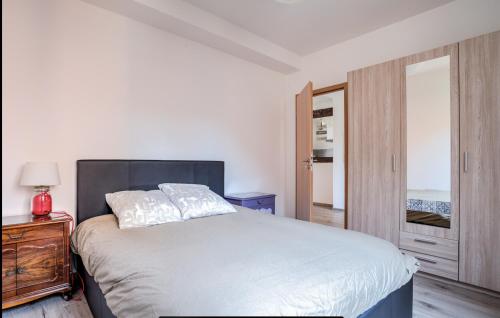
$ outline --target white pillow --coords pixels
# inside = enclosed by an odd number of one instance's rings
[[[120,229],[137,227],[141,227],[170,222],[182,221],[182,216],[179,210],[168,198],[163,192],[158,190],[146,191],[136,190],[138,191],[123,191],[105,194],[106,200],[113,212],[118,218]]]
[[[160,184],[159,187],[166,193],[169,198],[180,210],[184,220],[201,217],[223,214],[236,212],[235,208],[221,197],[210,190],[207,186],[197,185],[192,185],[172,186],[172,184]]]
[[[159,189],[164,192],[168,197],[178,191],[184,191],[188,189],[209,189],[209,187],[205,185],[199,184],[194,184],[174,183],[163,183],[158,185]]]

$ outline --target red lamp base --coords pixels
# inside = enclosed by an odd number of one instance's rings
[[[33,197],[32,204],[32,214],[36,216],[45,216],[52,212],[52,199],[50,195],[47,190],[41,190],[38,194]]]

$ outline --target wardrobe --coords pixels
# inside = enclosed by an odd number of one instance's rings
[[[348,116],[348,228],[386,239],[419,260],[423,272],[500,292],[500,30],[471,39],[357,70],[348,73],[349,97]]]

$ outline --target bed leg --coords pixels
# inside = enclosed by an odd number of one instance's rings
[[[72,295],[71,291],[66,292],[62,293],[62,295],[61,295],[64,300],[67,301],[68,301],[72,299]]]

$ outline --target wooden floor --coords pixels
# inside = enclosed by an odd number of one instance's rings
[[[413,317],[422,318],[500,318],[500,296],[496,297],[480,293],[456,286],[433,280],[422,276],[416,275],[414,279],[414,288]],[[81,300],[64,301],[60,296],[52,296],[30,304],[2,311],[2,317],[9,318],[90,318],[92,315],[85,300],[80,291],[74,298],[82,297]]]
[[[311,222],[323,224],[341,228],[344,228],[344,210],[339,210],[317,205],[313,205],[311,216]]]
[[[439,318],[443,317],[452,318],[479,318],[500,317],[500,294],[495,296],[483,294],[469,289],[428,278],[417,275],[416,274],[414,281],[413,317],[422,318],[429,318],[434,317]]]
[[[57,295],[50,296],[28,304],[12,308],[6,310],[2,310],[2,318],[91,318],[93,317],[83,293],[80,290],[75,293],[72,300],[68,301],[63,300],[61,296]]]

